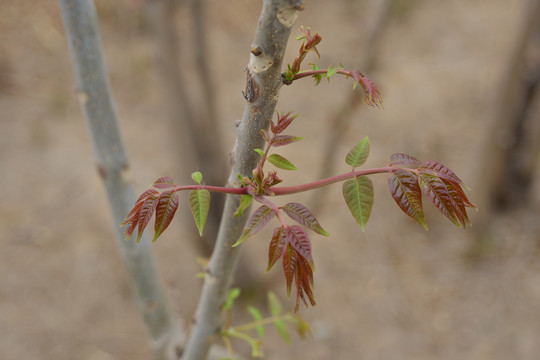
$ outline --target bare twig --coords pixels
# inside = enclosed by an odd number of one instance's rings
[[[247,101],[233,152],[234,163],[228,182],[228,186],[242,186],[236,175],[250,176],[257,163],[259,157],[252,149],[263,147],[264,141],[259,131],[267,129],[274,112],[278,93],[281,86],[281,68],[283,56],[291,29],[296,19],[299,10],[303,9],[302,0],[265,0],[259,20],[247,70],[247,81],[245,95]],[[209,265],[201,297],[194,320],[194,325],[183,356],[183,360],[201,360],[205,358],[212,340],[218,333],[222,323],[222,307],[231,283],[233,271],[242,247],[231,247],[240,236],[248,215],[247,211],[241,216],[235,218],[234,214],[239,205],[239,196],[227,195],[226,202],[218,237]]]
[[[99,173],[103,179],[112,211],[114,227],[119,248],[129,275],[140,314],[150,335],[155,342],[157,359],[175,359],[177,350],[185,337],[166,299],[165,291],[156,268],[149,239],[145,237],[137,246],[134,242],[124,241],[119,224],[128,213],[136,198],[135,194],[129,181],[129,167],[118,126],[114,104],[103,55],[94,4],[89,0],[59,0],[60,7],[73,62],[80,103],[90,132]]]

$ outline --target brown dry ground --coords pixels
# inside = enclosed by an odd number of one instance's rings
[[[149,359],[150,352],[145,331],[137,314],[115,243],[104,192],[95,170],[91,147],[76,99],[71,64],[56,2],[5,0],[0,3],[0,359]],[[453,226],[428,205],[428,233],[401,213],[387,193],[385,176],[374,177],[376,202],[367,230],[363,234],[345,208],[338,184],[330,188],[325,206],[316,214],[332,237],[313,236],[317,307],[300,311],[313,326],[313,336],[287,347],[270,330],[266,350],[268,359],[531,359],[540,359],[540,285],[538,208],[540,186],[536,180],[531,207],[506,216],[486,219],[481,211],[472,214],[472,222],[486,227],[463,231]],[[437,159],[452,168],[473,188],[470,199],[475,200],[474,189],[482,187],[482,145],[493,118],[498,87],[523,14],[523,2],[503,0],[417,1],[409,2],[383,35],[377,71],[370,76],[381,86],[385,101],[385,110],[363,108],[356,112],[350,130],[336,151],[339,171],[348,171],[341,158],[356,141],[369,134],[373,150],[366,166],[384,166],[392,152],[406,152],[422,159]],[[165,115],[154,67],[152,38],[145,29],[144,18],[136,1],[102,1],[98,1],[105,50],[125,143],[130,156],[135,186],[140,192],[156,178],[165,175],[182,178],[194,170],[182,166],[183,158]],[[241,116],[243,105],[244,69],[260,6],[259,1],[236,0],[224,2],[210,0],[211,67],[216,81],[221,128],[229,152],[235,136],[234,121]],[[291,184],[317,177],[323,141],[329,129],[328,116],[338,110],[350,91],[350,82],[340,79],[313,89],[309,80],[282,90],[278,111],[293,110],[301,114],[291,132],[307,139],[283,151],[303,171],[283,176]],[[296,23],[311,26],[323,35],[320,64],[341,63],[353,67],[360,63],[364,38],[365,1],[310,1]],[[175,310],[187,320],[194,311],[201,283],[193,274],[199,271],[188,210],[183,206],[171,229],[154,247]],[[285,299],[282,278],[277,269],[264,275],[267,238],[263,235],[247,241],[243,256],[268,287]],[[186,71],[191,68],[190,21],[184,12],[178,16]],[[477,246],[478,234],[491,229],[485,246]],[[287,59],[294,57],[297,43],[291,42]],[[471,261],[470,248],[481,254]],[[309,203],[309,194],[294,199]]]

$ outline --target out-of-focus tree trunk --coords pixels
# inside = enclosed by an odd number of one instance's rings
[[[489,218],[490,214],[526,206],[529,199],[533,173],[538,166],[540,143],[540,93],[539,89],[540,75],[540,0],[530,0],[527,5],[521,30],[515,42],[515,47],[509,57],[507,70],[499,88],[500,92],[496,100],[496,116],[489,130],[481,164],[483,170],[478,187],[479,193],[479,206],[484,213],[484,218]]]
[[[215,94],[206,53],[207,44],[205,30],[204,0],[198,0],[192,6],[195,51],[197,64],[196,71],[201,81],[202,94],[196,97],[191,93],[198,88],[189,88],[189,84],[186,80],[186,74],[181,71],[182,67],[179,55],[181,43],[176,27],[177,14],[179,2],[175,0],[149,0],[147,4],[147,10],[152,27],[156,44],[156,67],[164,89],[163,96],[168,115],[175,127],[175,135],[182,164],[182,168],[189,172],[200,171],[203,175],[205,184],[222,185],[226,180],[226,158],[223,146],[216,113]],[[203,245],[203,251],[207,256],[211,252],[218,230],[224,199],[221,194],[214,194],[212,198],[212,203],[203,236],[203,241],[196,242]],[[201,100],[196,103],[195,98]],[[186,51],[192,53],[191,49]]]
[[[112,213],[112,222],[115,230],[118,246],[131,281],[134,296],[141,316],[152,339],[155,350],[155,358],[161,360],[172,360],[177,358],[177,351],[181,348],[185,336],[175,315],[168,304],[160,276],[155,265],[151,243],[148,237],[144,236],[140,243],[124,240],[122,230],[119,225],[128,214],[136,199],[130,180],[130,169],[119,130],[115,108],[103,54],[94,3],[90,0],[58,0],[73,62],[77,88],[81,107],[90,133],[99,173],[104,183]]]

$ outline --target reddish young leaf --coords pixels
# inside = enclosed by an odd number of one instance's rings
[[[430,160],[422,163],[421,168],[432,170],[434,174],[443,179],[450,181],[455,182],[463,186],[463,183],[457,175],[444,165],[436,161]]]
[[[356,88],[357,83],[363,87],[365,95],[364,98],[364,102],[368,105],[376,107],[382,107],[382,99],[379,91],[373,81],[366,77],[359,71],[352,71],[351,75],[355,81],[353,88]]]
[[[465,207],[477,208],[476,207],[473,203],[472,204],[464,192],[460,184],[449,181],[443,178],[441,178],[442,181],[448,184],[448,183],[452,183],[453,188],[456,193],[455,196],[459,197],[463,202]]]
[[[267,272],[270,270],[277,261],[282,256],[284,251],[287,244],[287,241],[283,227],[278,227],[274,229],[272,238],[270,242],[269,251],[268,263]]]
[[[422,193],[416,177],[414,174],[406,170],[394,170],[388,181],[388,186],[392,196],[398,205],[406,214],[414,219],[419,223],[427,230],[427,227],[422,206]]]
[[[287,113],[278,115],[278,121],[276,125],[274,126],[272,130],[275,135],[279,134],[283,132],[292,122],[297,116],[298,115],[291,115],[291,111]]]
[[[466,209],[467,206],[461,197],[460,192],[464,195],[459,184],[454,182],[448,181],[441,177],[441,181],[445,184],[452,199],[453,200],[457,218],[458,218],[463,228],[467,225],[471,225]]]
[[[313,273],[310,265],[303,257],[298,258],[296,279],[297,293],[295,311],[298,311],[299,305],[299,300],[302,300],[306,307],[308,306],[306,299],[306,294],[311,306],[315,306],[316,304],[311,286],[313,285]]]
[[[139,242],[145,229],[151,218],[156,208],[157,204],[158,194],[154,194],[149,196],[145,199],[144,203],[138,215],[137,225],[138,227],[138,232],[136,242]]]
[[[156,190],[151,188],[142,193],[136,201],[134,207],[130,212],[126,218],[126,219],[132,217],[140,208],[144,202],[145,199],[149,196],[160,193]]]
[[[462,220],[456,215],[456,204],[449,192],[445,183],[438,177],[434,175],[422,172],[421,171],[418,175],[420,186],[423,192],[437,209],[457,226],[464,227]]]
[[[401,153],[396,153],[391,156],[391,166],[394,165],[420,165],[421,163],[419,160],[407,154]]]
[[[147,198],[156,196],[160,193],[154,189],[149,189],[139,196],[133,208],[125,219],[121,224],[121,226],[125,226],[129,224],[124,233],[126,240],[130,239],[134,231],[137,227],[139,223],[139,215],[144,204]]]
[[[273,147],[277,147],[284,146],[303,139],[302,137],[298,137],[290,135],[276,135],[272,144]]]
[[[293,280],[295,276],[296,272],[297,261],[294,248],[289,244],[287,244],[286,248],[283,254],[282,265],[283,263],[283,269],[286,280],[287,292],[287,296],[290,297],[290,294]]]
[[[154,182],[152,186],[156,188],[165,189],[173,187],[177,186],[176,185],[174,182],[174,181],[175,180],[168,176],[166,176],[158,179]]]
[[[301,224],[311,229],[317,233],[325,236],[329,236],[330,234],[324,230],[310,210],[303,205],[295,202],[290,202],[292,203],[288,203],[281,208],[289,217]]]
[[[307,234],[303,228],[297,225],[288,226],[285,230],[285,235],[289,244],[298,252],[300,256],[306,259],[313,268],[313,261],[311,248],[311,244],[309,238]]]
[[[275,215],[274,211],[270,208],[264,205],[260,207],[252,213],[247,221],[241,236],[233,246],[237,246],[241,244],[244,240],[258,232],[264,228],[264,227]]]
[[[179,203],[179,198],[175,190],[168,190],[161,193],[157,201],[156,214],[155,224],[154,228],[155,232],[152,242],[156,241],[159,236],[163,233],[169,225],[173,218],[178,207]]]

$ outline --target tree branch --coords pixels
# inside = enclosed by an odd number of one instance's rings
[[[274,111],[281,85],[281,65],[288,38],[299,11],[303,8],[302,0],[265,0],[258,24],[247,70],[247,79],[245,95],[247,101],[233,152],[233,165],[227,186],[241,187],[237,175],[250,177],[259,157],[252,149],[263,147],[264,143],[260,131],[267,128]],[[227,195],[225,206],[217,241],[208,268],[202,293],[194,320],[194,325],[184,353],[183,360],[205,360],[210,344],[222,325],[222,313],[221,308],[231,284],[233,271],[240,252],[240,247],[232,247],[241,234],[248,215],[247,211],[241,216],[235,218],[234,214],[239,205],[240,197],[236,195]]]
[[[140,314],[150,335],[155,342],[157,359],[176,359],[176,352],[185,337],[174,314],[167,302],[164,288],[155,265],[150,240],[146,237],[139,243],[124,241],[122,231],[118,225],[128,213],[137,198],[129,181],[129,165],[120,134],[101,44],[95,8],[92,0],[59,0],[62,17],[73,62],[79,99],[91,137],[98,169],[105,185],[112,213],[118,246],[129,276]]]

